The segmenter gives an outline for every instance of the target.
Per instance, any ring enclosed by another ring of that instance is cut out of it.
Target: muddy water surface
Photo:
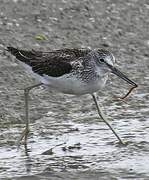
[[[50,180],[69,179],[89,179],[93,180],[100,179],[149,179],[149,127],[148,123],[149,119],[149,68],[148,55],[149,42],[148,25],[149,5],[147,0],[137,1],[130,0],[115,3],[115,1],[90,1],[86,0],[80,1],[55,1],[49,0],[37,1],[33,0],[29,1],[19,0],[12,1],[8,0],[0,0],[0,105],[0,179],[52,179]],[[120,69],[139,85],[138,89],[134,91],[126,101],[122,102],[115,99],[113,95],[121,95],[126,92],[128,86],[120,80],[113,76],[108,82],[104,91],[98,93],[98,99],[111,124],[127,144],[125,147],[118,144],[117,140],[108,128],[98,117],[94,104],[90,95],[77,97],[54,92],[43,87],[34,89],[30,95],[30,117],[31,121],[30,126],[31,130],[27,147],[22,146],[18,150],[16,144],[21,132],[24,127],[24,113],[23,88],[37,82],[29,75],[27,75],[14,58],[4,50],[7,45],[29,49],[30,48],[46,50],[55,48],[72,47],[105,47],[111,50],[115,55]],[[36,35],[41,34],[46,38],[38,39]]]

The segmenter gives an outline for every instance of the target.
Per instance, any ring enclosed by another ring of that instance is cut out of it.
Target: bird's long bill
[[[133,86],[133,87],[137,87],[137,84],[131,80],[125,75],[116,68],[110,65],[107,66],[112,70],[111,72],[119,77],[124,80],[129,84]]]

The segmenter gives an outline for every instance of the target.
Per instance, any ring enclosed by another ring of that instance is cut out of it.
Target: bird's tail
[[[8,46],[6,50],[15,56],[17,56],[17,55],[19,51],[18,49],[10,46],[9,47]]]
[[[29,61],[35,57],[35,53],[32,51],[20,50],[16,48],[9,46],[8,48],[7,46],[7,51],[11,53],[13,55],[19,60],[23,62],[28,64]]]

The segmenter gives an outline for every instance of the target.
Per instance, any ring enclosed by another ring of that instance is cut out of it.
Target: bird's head
[[[114,55],[110,52],[106,50],[100,49],[99,48],[96,52],[96,64],[101,74],[102,72],[103,76],[105,74],[112,73],[116,75],[120,78],[124,80],[129,84],[135,87],[137,87],[137,84],[131,80],[119,70],[114,66],[115,64],[115,59]]]

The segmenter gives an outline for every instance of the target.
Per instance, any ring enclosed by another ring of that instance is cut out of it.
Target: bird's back
[[[77,61],[79,61],[79,58],[84,56],[90,52],[90,50],[88,49],[67,49],[55,50],[47,52],[35,51],[34,50],[30,51],[24,50],[20,50],[16,48],[11,47],[7,47],[8,51],[13,55],[20,61],[28,65],[32,68],[32,71],[42,76],[44,74],[54,77],[58,77],[70,72],[72,70],[72,66],[71,63]]]
[[[47,52],[36,51],[32,50],[31,51],[21,50],[11,47],[7,47],[8,51],[13,55],[21,62],[24,64],[28,65],[31,71],[42,83],[50,86],[50,87],[67,94],[83,94],[92,93],[98,90],[103,87],[107,79],[101,78],[97,75],[96,74],[95,68],[92,67],[92,64],[94,64],[93,60],[96,53],[96,51],[88,49],[65,49],[55,50]]]

